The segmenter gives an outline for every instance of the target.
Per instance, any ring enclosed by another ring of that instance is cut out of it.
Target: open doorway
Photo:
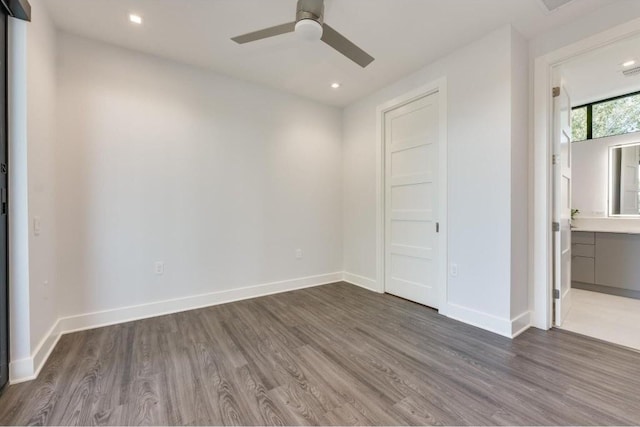
[[[553,264],[554,300],[553,321],[554,326],[640,350],[640,35],[618,41],[575,57],[554,68],[553,141]]]

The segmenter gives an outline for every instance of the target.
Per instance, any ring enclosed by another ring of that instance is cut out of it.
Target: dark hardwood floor
[[[640,424],[640,353],[559,330],[545,331],[531,329],[513,341],[441,316],[432,310],[388,295],[380,295],[343,283],[339,283],[113,326],[63,336],[37,380],[9,387],[0,398],[0,422],[4,424],[77,425],[185,424],[302,425],[313,424],[336,425],[357,424],[376,425],[418,424],[493,425],[617,425]]]

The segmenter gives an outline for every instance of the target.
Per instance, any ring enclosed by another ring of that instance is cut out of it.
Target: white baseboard
[[[247,299],[337,282],[342,281],[342,272],[328,274],[295,279],[252,286],[162,301],[139,305],[60,318],[62,333],[67,333],[79,331],[169,314]]]
[[[379,293],[383,293],[384,292],[378,289],[377,281],[366,277],[346,272],[343,272],[343,281],[363,288],[371,291]]]
[[[30,357],[10,362],[10,383],[13,384],[35,379],[62,335],[69,333],[174,313],[264,296],[342,281],[343,276],[342,272],[327,274],[264,284],[162,301],[60,318],[47,333]]]
[[[511,338],[514,338],[521,334],[531,327],[531,311],[526,311],[520,315],[515,317],[511,319]]]
[[[451,318],[498,334],[506,337],[511,338],[511,323],[509,319],[498,317],[493,315],[456,304],[448,303],[444,311],[442,309],[440,312]]]
[[[508,338],[514,338],[527,330],[530,326],[530,312],[527,311],[512,319],[503,318],[456,304],[447,303],[445,310],[440,310],[440,313],[456,320],[481,328]]]
[[[35,379],[44,365],[46,361],[55,347],[61,335],[60,328],[60,322],[59,318],[49,331],[44,336],[30,357],[11,362],[9,366],[9,380],[10,384],[14,384]]]
[[[15,384],[35,379],[36,378],[34,366],[34,360],[32,357],[28,357],[10,362],[9,367],[9,384]]]

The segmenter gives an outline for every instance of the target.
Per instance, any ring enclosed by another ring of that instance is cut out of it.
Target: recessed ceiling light
[[[628,67],[633,65],[637,62],[634,60],[631,60],[627,61],[622,64],[624,67]]]
[[[137,24],[142,24],[142,17],[138,15],[134,14],[130,14],[129,17],[130,22]]]
[[[341,87],[341,84],[336,82],[337,83],[332,83],[331,86],[333,89],[337,89]]]

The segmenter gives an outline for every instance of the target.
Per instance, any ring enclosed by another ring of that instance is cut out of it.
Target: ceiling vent
[[[627,77],[635,76],[636,75],[640,75],[640,66],[639,66],[632,68],[623,70],[622,73]]]
[[[553,12],[570,3],[574,1],[575,0],[539,0],[539,2],[547,14]]]

